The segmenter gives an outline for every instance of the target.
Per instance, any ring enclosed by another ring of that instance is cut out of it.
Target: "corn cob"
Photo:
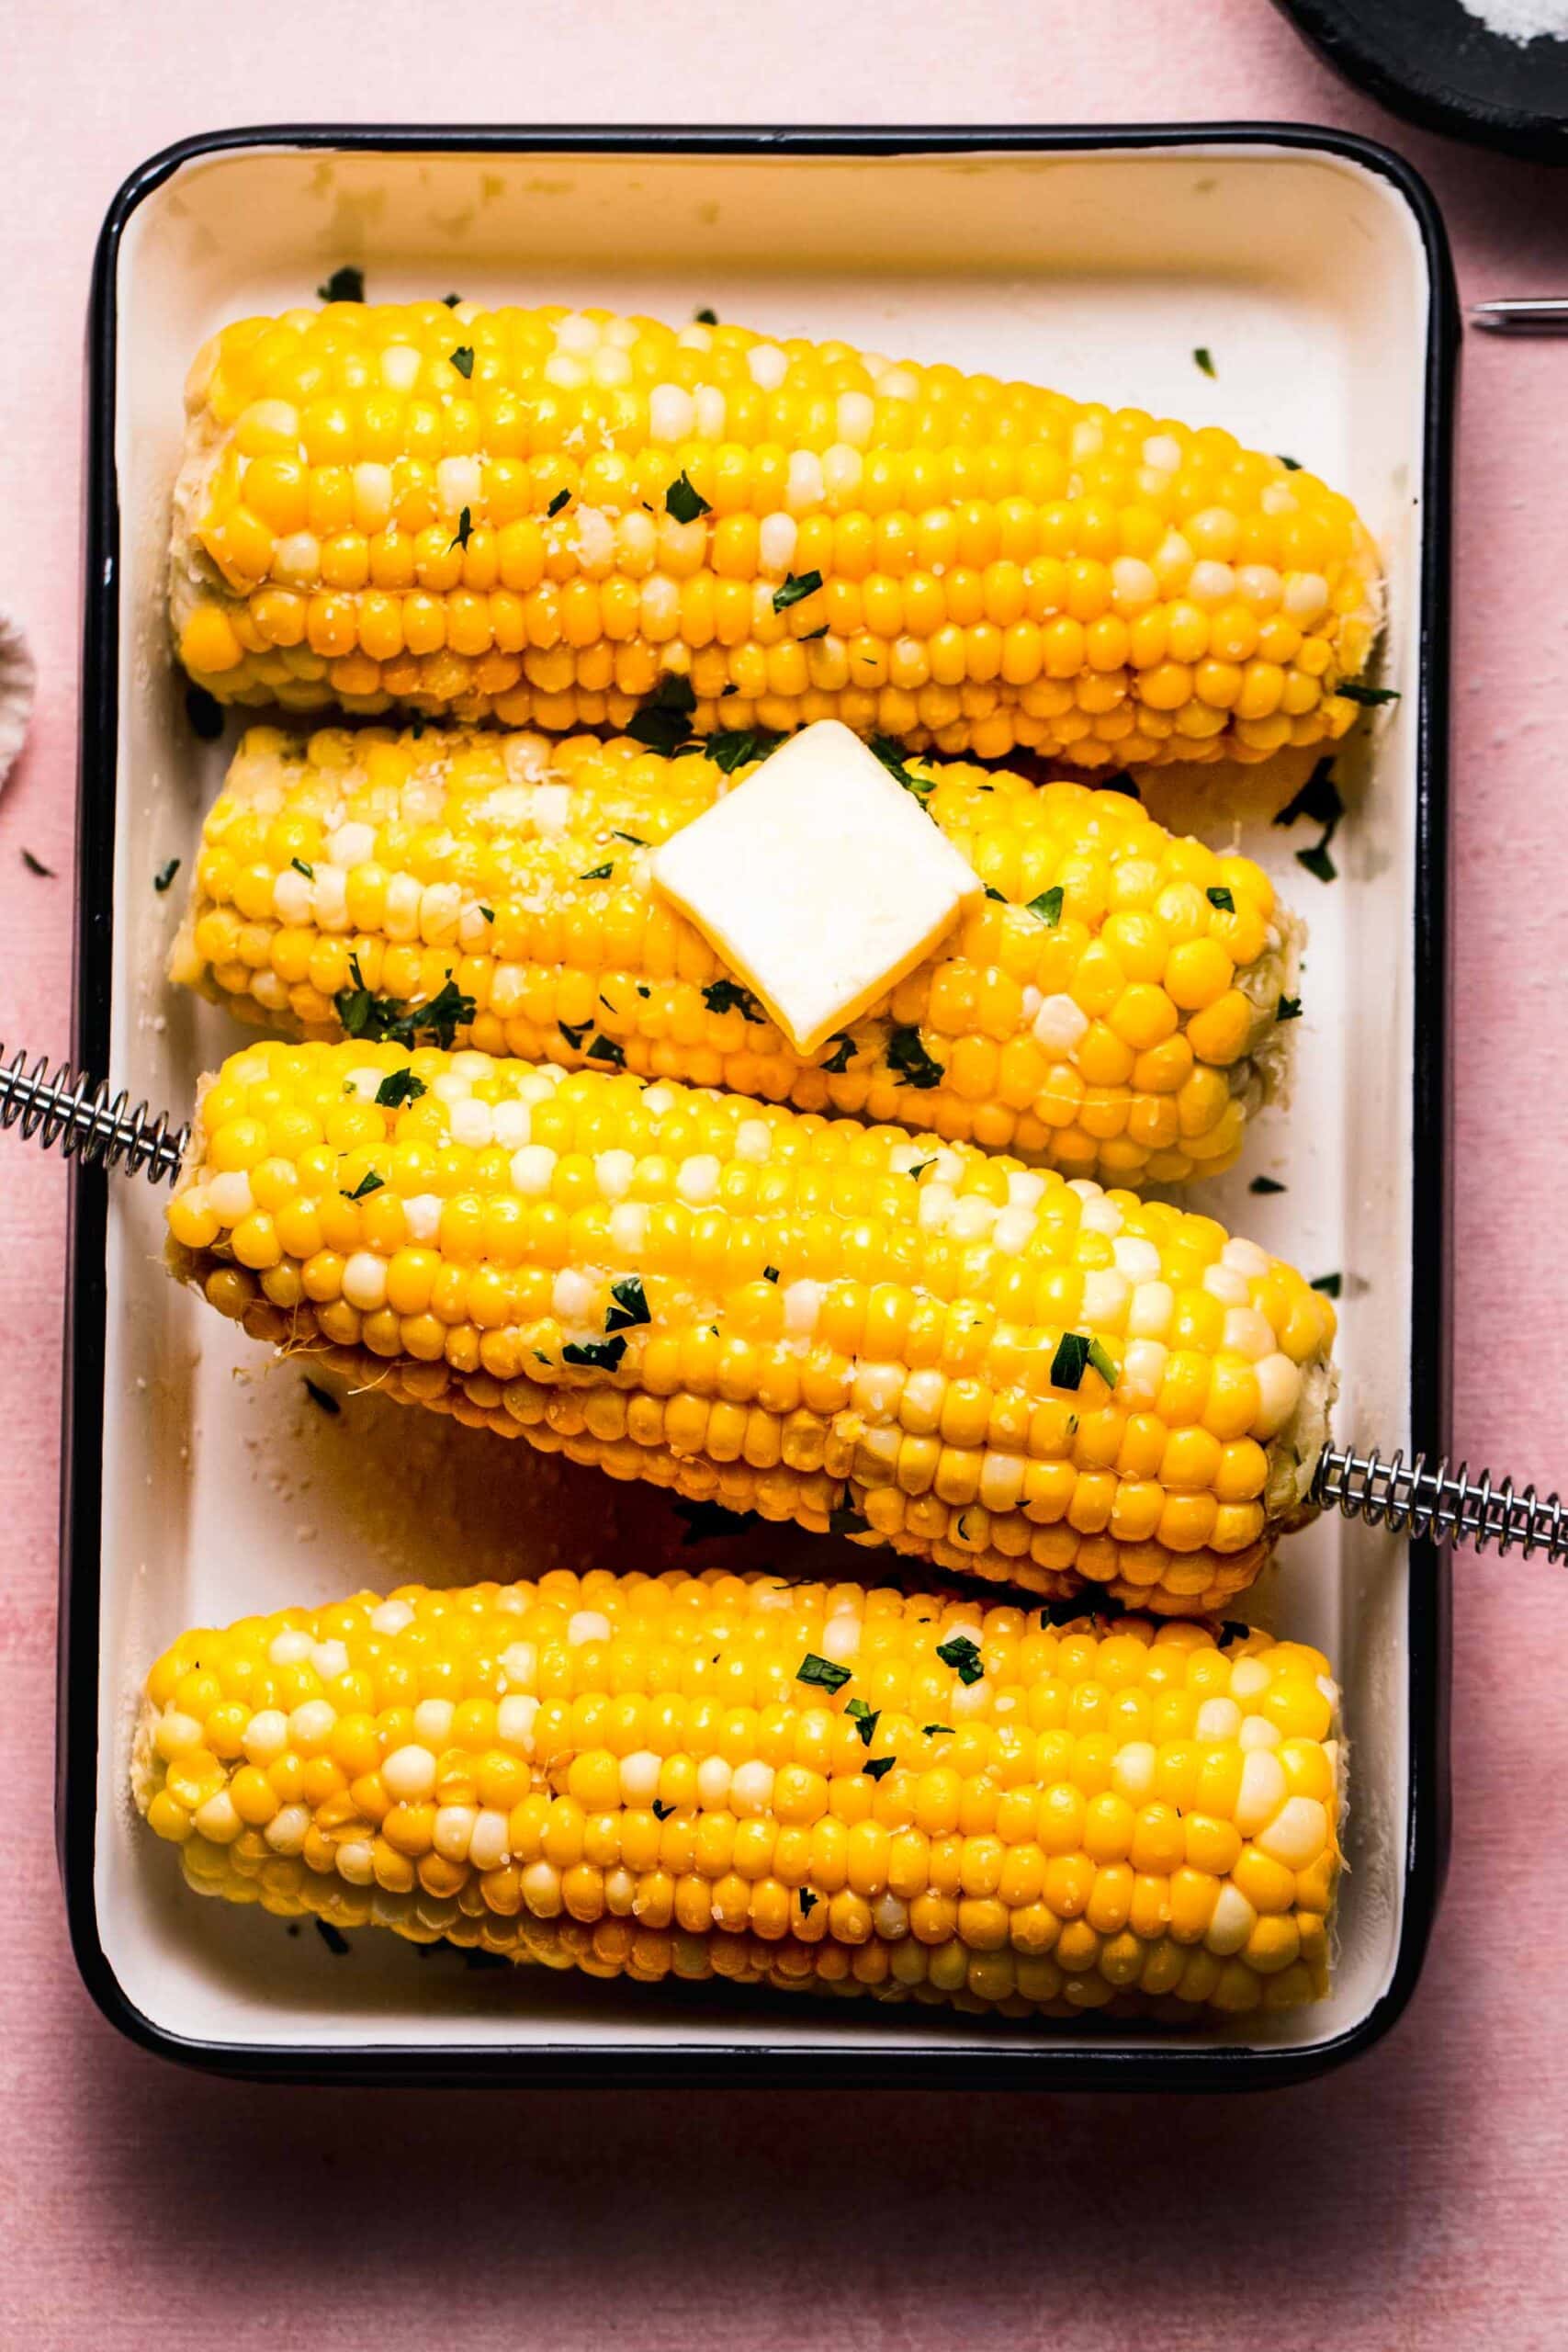
[[[1335,1310],[1299,1273],[1205,1217],[955,1146],[659,1082],[353,1041],[341,1046],[255,1044],[206,1086],[186,1170],[168,1213],[175,1270],[256,1339],[314,1351],[352,1381],[697,1498],[864,1540],[1055,1597],[1090,1583],[1161,1613],[1214,1611],[1252,1580],[1280,1529],[1300,1515],[1325,1428]]]
[[[391,704],[558,730],[626,724],[667,672],[690,679],[693,729],[790,729],[827,716],[917,745],[993,757],[1021,745],[1089,767],[1226,757],[1247,761],[1340,736],[1356,713],[1337,688],[1364,666],[1377,622],[1377,555],[1351,505],[1308,472],[1242,448],[1231,435],[981,377],[730,326],[671,327],[604,313],[419,303],[298,311],[237,322],[203,346],[186,383],[186,454],[176,490],[172,577],[175,635],[189,674],[224,701],[378,711]]]
[[[413,1588],[186,1634],[152,1668],[134,1758],[134,1794],[155,1833],[176,1843],[195,1891],[354,1929],[366,1925],[604,1977],[705,1979],[936,2002],[1016,2017],[1281,2009],[1325,1994],[1343,1789],[1337,1691],[1321,1652],[1253,1632],[1127,1619],[1053,1624],[1050,1611],[713,1570],[703,1576],[554,1572],[534,1582],[435,1592]]]
[[[986,902],[879,1007],[807,1062],[689,922],[651,890],[650,852],[712,804],[725,779],[705,758],[666,762],[632,741],[470,733],[322,730],[305,741],[261,727],[248,731],[203,831],[189,908],[170,971],[248,1018],[314,1037],[341,1036],[345,1013],[384,1026],[453,984],[475,1009],[450,1035],[488,1053],[580,1067],[607,1039],[629,1069],[968,1138],[1078,1174],[1136,1186],[1219,1172],[1237,1158],[1248,1116],[1277,1091],[1284,1055],[1279,1008],[1293,1009],[1299,927],[1254,863],[1171,838],[1128,797],[951,764],[909,769],[933,819],[1005,903]]]

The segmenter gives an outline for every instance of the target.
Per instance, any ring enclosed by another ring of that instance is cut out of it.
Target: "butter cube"
[[[810,725],[774,751],[749,778],[660,847],[652,863],[653,882],[704,933],[727,966],[753,990],[801,1055],[809,1055],[879,1001],[937,945],[983,890],[981,880],[912,797],[854,733],[835,720]]]

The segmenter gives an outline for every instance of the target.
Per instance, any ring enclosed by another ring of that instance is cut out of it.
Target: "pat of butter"
[[[934,948],[983,890],[981,880],[909,793],[852,731],[835,720],[810,724],[771,754],[750,777],[660,846],[652,863],[652,880],[703,933],[729,968],[751,989],[802,1055],[808,1055],[873,1006]]]

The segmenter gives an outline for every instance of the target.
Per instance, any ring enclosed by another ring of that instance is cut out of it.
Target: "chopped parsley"
[[[968,1687],[983,1679],[984,1668],[979,1649],[971,1636],[960,1633],[936,1647],[936,1655],[942,1663],[956,1671],[963,1685]]]
[[[450,308],[456,308],[462,299],[458,293],[450,292],[441,299],[445,306]]]
[[[716,312],[710,307],[705,307],[694,311],[694,317],[695,322],[716,326],[718,322]]]
[[[649,846],[644,838],[614,828],[612,836],[634,846]]]
[[[487,905],[479,905],[478,911],[488,923],[493,924],[496,919],[494,910]]]
[[[303,1380],[304,1388],[314,1405],[330,1417],[338,1417],[341,1413],[342,1408],[337,1396],[306,1374]]]
[[[885,1050],[886,1067],[897,1075],[897,1080],[918,1091],[925,1091],[940,1086],[944,1074],[943,1066],[929,1056],[917,1025],[896,1026],[890,1033]]]
[[[1028,902],[1028,910],[1049,926],[1055,927],[1060,923],[1066,893],[1063,886],[1054,886]]]
[[[51,868],[39,859],[28,848],[22,847],[19,854],[21,861],[27,870],[34,876],[46,878],[55,878],[55,869]]]
[[[188,722],[198,739],[209,741],[218,740],[223,732],[224,718],[221,707],[214,696],[204,688],[191,684],[186,690],[185,706]]]
[[[869,1748],[881,1711],[873,1710],[867,1702],[856,1696],[846,1702],[846,1714],[853,1720],[862,1744]]]
[[[398,1108],[419,1100],[428,1091],[424,1082],[407,1067],[389,1072],[380,1082],[375,1099],[379,1107]]]
[[[457,1029],[474,1021],[476,1000],[457,990],[449,972],[442,989],[423,1005],[406,1005],[397,1000],[374,994],[364,982],[357,957],[350,955],[351,988],[336,992],[333,1002],[346,1035],[372,1042],[389,1042],[412,1048],[420,1034],[427,1034],[442,1050],[450,1050]]]
[[[471,379],[476,354],[471,346],[458,346],[449,354],[450,363],[465,379]]]
[[[1234,894],[1228,888],[1223,886],[1208,887],[1205,894],[1210,903],[1221,911],[1235,912]]]
[[[314,882],[314,870],[312,865],[304,860],[295,857],[290,860],[292,869],[303,876],[306,879]]]
[[[1250,1193],[1257,1196],[1277,1195],[1285,1193],[1287,1187],[1278,1181],[1264,1175],[1260,1175],[1251,1180],[1248,1189]]]
[[[1334,1300],[1337,1300],[1342,1295],[1343,1279],[1340,1272],[1333,1272],[1313,1279],[1311,1287]]]
[[[696,696],[690,678],[672,672],[663,674],[650,697],[627,723],[627,734],[667,758],[672,758],[690,741],[691,729],[687,722],[695,707]]]
[[[1204,345],[1193,348],[1192,356],[1194,363],[1201,373],[1213,379],[1217,373],[1210,349]]]
[[[1006,904],[1010,903],[1003,893],[988,885],[985,885],[984,896],[989,900],[999,903]]]
[[[471,511],[466,504],[460,511],[457,534],[449,543],[448,552],[455,548],[466,549],[472,535],[472,525]]]
[[[868,748],[903,787],[923,801],[934,791],[936,779],[917,777],[906,764],[901,747],[896,740],[885,734],[875,734],[869,739]]]
[[[846,1502],[830,1510],[829,1520],[829,1532],[835,1536],[851,1537],[870,1532],[870,1524],[862,1512],[852,1503]]]
[[[952,1735],[953,1727],[945,1724],[932,1723],[922,1725],[922,1733],[926,1737],[941,1735]]]
[[[1340,696],[1365,707],[1376,707],[1402,698],[1399,690],[1371,685],[1358,681],[1341,681],[1334,691]]]
[[[607,1333],[650,1323],[651,1318],[641,1277],[634,1274],[613,1281],[610,1287],[613,1304],[606,1312],[605,1328]]]
[[[1078,1390],[1086,1368],[1091,1367],[1114,1389],[1118,1377],[1118,1369],[1100,1340],[1075,1331],[1066,1331],[1062,1336],[1053,1360],[1050,1377],[1053,1385],[1071,1391]]]
[[[1303,470],[1301,461],[1284,453],[1277,453],[1279,462],[1289,471]]]
[[[819,1895],[806,1888],[802,1888],[796,1894],[802,1916],[807,1917],[821,1899]]]
[[[324,302],[351,302],[363,303],[365,299],[365,281],[363,269],[355,266],[344,265],[335,269],[324,283],[317,288],[318,298]]]
[[[905,1171],[909,1178],[918,1182],[924,1172],[936,1164],[935,1157],[917,1162]]]
[[[553,517],[570,503],[572,494],[570,488],[563,487],[557,492],[548,503],[546,510],[547,517]]]
[[[350,1942],[333,1925],[321,1917],[317,1917],[313,1923],[319,1935],[333,1957],[347,1956],[351,1950]],[[357,297],[344,299],[362,299]]]
[[[846,1071],[857,1050],[854,1041],[848,1032],[834,1033],[830,1040],[835,1048],[833,1054],[818,1066],[825,1071],[831,1074],[841,1074]]]
[[[825,622],[816,629],[804,633],[799,641],[803,643],[814,641],[825,638],[829,632],[829,625]]]
[[[352,1201],[358,1201],[383,1188],[385,1180],[373,1170],[367,1170],[355,1188],[351,1191],[340,1188],[341,1196]]]
[[[153,877],[153,888],[160,896],[167,891],[179,869],[182,861],[177,858],[171,858],[158,869]]]
[[[581,1051],[584,1038],[588,1034],[592,1024],[587,1023],[575,1026],[558,1020],[557,1025],[573,1050]]]
[[[780,1269],[773,1265],[767,1265],[763,1267],[762,1279],[775,1285],[780,1282]]]
[[[1330,854],[1326,838],[1310,849],[1296,852],[1296,861],[1320,882],[1328,884],[1337,879],[1337,870]]]
[[[610,861],[585,872],[578,877],[580,881],[587,882],[609,878],[614,873],[614,862]]]
[[[614,1337],[602,1341],[569,1342],[561,1350],[561,1359],[566,1363],[614,1372],[619,1365],[626,1352],[626,1343],[623,1338]]]
[[[682,524],[693,522],[703,514],[712,511],[711,503],[702,496],[692,483],[686,471],[682,470],[668,488],[665,500],[666,511],[677,521]]]
[[[766,758],[784,739],[779,733],[761,729],[720,730],[708,736],[703,743],[703,753],[726,775],[732,775],[739,766]]]
[[[728,978],[721,978],[703,988],[704,1003],[709,1011],[721,1014],[738,1010],[747,1022],[762,1024],[769,1017],[750,990]]]
[[[824,583],[819,571],[814,570],[799,575],[790,573],[773,594],[772,603],[774,613],[781,613],[806,599],[821,588]]]
[[[862,1768],[865,1774],[874,1780],[879,1781],[893,1769],[897,1759],[891,1756],[867,1760]]]
[[[675,1514],[684,1524],[686,1532],[682,1539],[683,1545],[689,1545],[745,1530],[750,1523],[751,1514],[739,1513],[720,1504],[704,1500],[677,1499],[673,1506]]]
[[[816,1653],[807,1652],[796,1672],[795,1679],[804,1684],[823,1689],[829,1693],[838,1692],[852,1678],[852,1670]]]
[[[1223,1650],[1228,1648],[1234,1642],[1245,1640],[1251,1629],[1244,1621],[1225,1620],[1222,1623],[1217,1646]]]
[[[622,1046],[596,1032],[586,1050],[586,1058],[602,1062],[617,1069],[625,1069],[626,1056]]]
[[[652,1801],[651,1808],[656,1818],[661,1821],[668,1818],[675,1812],[676,1808],[672,1804],[666,1804],[655,1797]]]
[[[1302,999],[1280,994],[1278,1000],[1276,1011],[1276,1021],[1280,1023],[1301,1018],[1303,1011]]]

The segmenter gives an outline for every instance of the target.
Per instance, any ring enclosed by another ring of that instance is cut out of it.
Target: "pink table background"
[[[1548,2347],[1568,2341],[1568,2030],[1562,2001],[1568,1917],[1568,1714],[1560,1578],[1538,1565],[1458,1563],[1454,1867],[1424,1984],[1405,2022],[1363,2064],[1302,2091],[1205,2101],[934,2096],[446,2097],[250,2088],[190,2078],[122,2043],[92,2009],[70,1962],[51,1826],[59,1316],[65,1185],[54,1165],[0,1143],[0,1770],[9,1844],[0,2069],[0,2346],[140,2347],[151,2325],[223,2352],[328,2330],[344,2343],[410,2347],[451,2328],[466,2346],[707,2347],[1002,2346],[1318,2348]],[[1416,160],[1447,213],[1465,299],[1568,285],[1568,179],[1419,136],[1356,98],[1316,64],[1263,0],[906,0],[897,11],[816,0],[765,10],[742,0],[545,1],[448,13],[402,0],[192,9],[187,0],[0,0],[0,254],[12,322],[0,384],[0,601],[26,616],[42,673],[34,736],[0,803],[0,1035],[59,1048],[69,1037],[82,320],[95,231],[122,174],[164,142],[216,124],[304,119],[1047,122],[1251,117],[1338,124],[1384,138]],[[1568,823],[1558,745],[1568,713],[1568,476],[1560,464],[1568,348],[1471,341],[1458,506],[1455,736],[1457,1422],[1472,1455],[1546,1478],[1568,1469],[1568,1266],[1544,1238],[1562,1217],[1568,1066],[1562,947]],[[23,844],[58,871],[47,881],[23,869]]]

